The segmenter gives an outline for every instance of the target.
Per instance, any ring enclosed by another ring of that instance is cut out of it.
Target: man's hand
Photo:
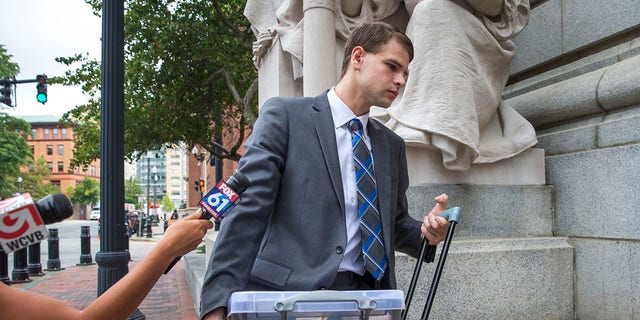
[[[204,320],[225,320],[226,318],[226,308],[221,307],[215,309],[211,312],[207,314],[204,318]]]
[[[429,214],[424,217],[422,226],[421,227],[422,238],[427,238],[430,245],[436,245],[445,239],[449,228],[449,222],[445,219],[437,215],[446,210],[448,199],[448,194],[442,194],[434,198],[436,204]]]

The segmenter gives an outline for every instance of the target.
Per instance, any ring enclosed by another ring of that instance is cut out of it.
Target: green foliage
[[[140,186],[140,183],[138,179],[133,177],[131,177],[125,181],[125,203],[133,203],[138,204],[138,195],[143,194],[145,194]]]
[[[13,78],[19,73],[20,69],[17,63],[11,61],[11,56],[5,48],[4,45],[0,44],[0,78]]]
[[[60,121],[62,126],[74,128],[74,146],[73,157],[70,164],[70,168],[81,167],[86,170],[92,161],[99,158],[100,140],[100,63],[94,60],[90,60],[81,54],[67,58],[58,58],[55,60],[68,66],[79,64],[81,65],[74,71],[67,71],[63,77],[53,78],[51,82],[54,83],[58,82],[67,85],[80,85],[84,93],[90,97],[87,104],[78,106],[63,115]]]
[[[100,198],[100,194],[99,183],[95,180],[87,176],[77,185],[71,194],[71,201],[84,205],[89,205],[97,202]]]
[[[174,210],[175,209],[175,205],[174,204],[171,200],[168,195],[165,194],[162,199],[161,202],[162,207],[164,212],[170,212]]]
[[[22,191],[30,193],[32,198],[36,200],[42,198],[48,194],[59,193],[60,191],[58,187],[48,182],[50,175],[50,169],[47,164],[45,158],[42,156],[35,161],[35,165],[31,166],[30,167],[28,172],[22,172],[21,175],[23,179],[22,187]]]
[[[2,112],[0,112],[0,198],[6,198],[18,191],[17,177],[21,175],[20,170],[20,166],[26,165],[32,162],[32,156],[30,148],[26,142],[26,138],[22,133],[30,133],[30,125],[26,122]],[[0,78],[14,78],[20,69],[17,63],[11,61],[12,56],[7,51],[4,46],[0,44]]]
[[[29,146],[23,133],[30,132],[30,125],[25,121],[0,112],[0,198],[6,198],[18,191],[17,177],[22,175],[20,172],[20,166],[31,164],[32,160],[32,154]]]
[[[204,147],[210,152],[223,159],[238,160],[240,156],[237,151],[243,141],[246,129],[251,127],[257,115],[256,101],[257,85],[256,71],[252,64],[251,43],[253,37],[249,23],[242,14],[245,0],[219,0],[162,1],[131,0],[126,2],[125,28],[125,156],[130,159],[149,150],[158,149],[163,145],[175,146],[185,142],[189,149],[196,144]],[[73,57],[56,59],[69,66],[80,64],[76,70],[68,72],[57,80],[64,84],[80,85],[92,98],[89,104],[78,106],[64,115],[62,121],[66,125],[75,124],[76,146],[71,167],[88,165],[92,160],[99,158],[100,88],[100,63],[78,55]],[[211,144],[217,134],[221,134],[233,144],[225,148]],[[94,8],[94,12],[99,13],[101,1],[85,0]]]

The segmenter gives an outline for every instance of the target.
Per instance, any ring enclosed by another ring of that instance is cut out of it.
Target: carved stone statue
[[[291,55],[295,79],[299,80],[302,76],[303,50],[303,22],[305,2],[311,2],[324,3],[321,5],[333,7],[335,14],[335,25],[336,37],[346,40],[354,26],[361,22],[382,20],[397,11],[402,1],[398,0],[320,0],[316,1],[300,0],[273,0],[269,1],[257,0],[248,0],[244,12],[251,24],[258,41],[254,44],[254,53],[258,63],[267,52],[274,38],[279,37],[281,49]]]
[[[535,132],[531,124],[503,101],[501,96],[509,74],[509,65],[515,54],[515,46],[510,39],[520,32],[528,22],[529,0],[405,0],[406,33],[414,41],[415,57],[409,68],[409,76],[406,87],[389,109],[373,108],[371,116],[384,123],[405,139],[408,147],[435,150],[442,155],[442,164],[447,170],[462,171],[470,169],[473,164],[486,164],[513,157],[537,144]],[[280,49],[289,57],[292,71],[291,88],[303,78],[303,43],[307,43],[304,29],[312,8],[322,7],[332,13],[330,23],[335,26],[335,50],[341,54],[341,40],[346,39],[353,27],[360,22],[387,19],[402,9],[402,0],[278,0],[264,1],[248,0],[245,12],[258,39],[254,46],[257,67],[269,50]],[[337,66],[325,66],[326,73],[336,73],[342,61],[337,61]],[[279,40],[279,48],[273,45],[274,38]],[[302,93],[290,90],[285,92]]]
[[[510,63],[516,52],[513,42],[509,40],[522,30],[528,21],[529,5],[528,0],[471,0],[465,1],[435,0],[407,1],[406,6],[411,16],[406,32],[414,43],[415,57],[409,68],[409,77],[404,90],[391,107],[385,110],[376,107],[375,116],[404,138],[408,146],[429,148],[440,151],[445,169],[460,171],[468,170],[472,164],[490,163],[512,157],[537,144],[535,132],[531,124],[503,101],[501,96],[509,74]]]

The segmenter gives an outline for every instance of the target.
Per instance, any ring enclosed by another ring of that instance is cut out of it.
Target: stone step
[[[430,319],[481,319],[504,320],[573,319],[573,307],[574,249],[567,238],[549,237],[533,237],[527,238],[479,239],[453,241],[447,255],[430,313]],[[419,319],[423,311],[441,250],[440,245],[434,263],[423,264],[418,283],[410,307],[408,319]],[[415,266],[415,259],[406,255],[398,255],[396,259],[398,288],[407,291]]]
[[[456,229],[456,239],[465,238],[485,238],[535,236],[551,236],[553,224],[553,200],[554,188],[548,185],[536,186],[472,185],[438,185],[433,184],[408,187],[407,196],[410,215],[421,220],[434,206],[434,197],[442,193],[447,193],[449,197],[449,207],[457,206],[462,208],[461,220]]]

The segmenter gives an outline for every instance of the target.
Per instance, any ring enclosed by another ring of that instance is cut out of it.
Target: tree
[[[26,121],[10,116],[6,113],[0,112],[0,198],[6,198],[18,191],[17,181],[17,177],[21,176],[20,169],[21,166],[30,164],[32,161],[32,155],[24,134],[30,132],[30,126]],[[0,44],[0,78],[13,78],[20,70],[18,64],[11,62],[11,58],[4,46]]]
[[[174,210],[175,209],[175,205],[174,204],[171,200],[168,195],[165,194],[162,199],[161,204],[164,212],[170,212]]]
[[[13,78],[19,73],[20,69],[17,63],[11,61],[11,56],[5,48],[4,45],[0,44],[0,78]]]
[[[28,192],[35,201],[49,194],[59,193],[60,192],[59,188],[48,181],[51,170],[47,164],[45,158],[42,156],[36,160],[35,165],[30,166],[28,172],[22,172],[21,175],[23,179],[22,186],[23,192]]]
[[[13,193],[18,192],[17,177],[22,175],[20,172],[20,166],[31,164],[32,160],[32,153],[24,135],[25,132],[30,132],[30,125],[25,121],[0,112],[0,198],[10,197]]]
[[[87,176],[85,176],[81,183],[76,186],[71,194],[71,199],[74,203],[78,203],[85,206],[90,205],[97,202],[100,198],[100,194],[99,183],[95,180]]]
[[[128,203],[134,203],[139,205],[138,199],[138,195],[140,195],[144,193],[141,187],[140,188],[139,180],[133,177],[130,177],[129,179],[125,181],[125,202]]]
[[[257,116],[256,96],[257,90],[257,73],[252,63],[251,43],[253,38],[249,22],[242,14],[245,0],[229,0],[155,1],[133,0],[127,2],[125,16],[125,157],[133,159],[149,150],[159,149],[162,145],[177,146],[183,143],[190,149],[195,145],[200,145],[219,158],[237,160],[241,157],[238,150]],[[99,156],[100,102],[100,63],[80,55],[56,60],[69,66],[80,64],[76,69],[53,81],[69,85],[79,85],[93,97],[86,105],[77,106],[62,117],[63,125],[75,125],[76,143],[71,167],[87,165]],[[102,1],[88,0],[97,16],[100,12]],[[226,147],[212,142],[221,135],[232,144]]]

